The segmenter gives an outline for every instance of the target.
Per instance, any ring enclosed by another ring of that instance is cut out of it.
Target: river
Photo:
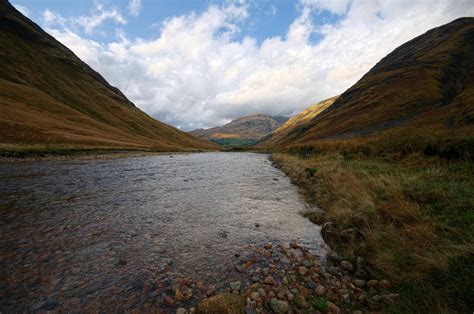
[[[281,171],[272,166],[267,155],[248,153],[198,153],[104,160],[46,161],[0,163],[0,268],[0,311],[34,311],[38,309],[119,311],[153,305],[162,306],[162,294],[170,290],[176,280],[184,277],[203,281],[219,290],[225,289],[228,280],[238,276],[232,267],[248,245],[268,242],[286,244],[293,240],[309,248],[315,255],[324,256],[324,244],[320,235],[320,228],[298,214],[308,208],[295,188]]]

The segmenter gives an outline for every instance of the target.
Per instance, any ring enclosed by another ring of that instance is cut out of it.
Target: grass
[[[27,146],[36,146],[57,147],[68,146],[90,148],[108,148],[125,147],[133,149],[151,149],[173,151],[189,149],[200,149],[217,150],[218,146],[206,140],[200,139],[158,121],[137,108],[117,89],[111,86],[97,73],[65,47],[15,10],[7,1],[0,1],[0,9],[2,16],[0,23],[1,60],[0,64],[0,145],[24,146],[26,152]]]
[[[350,228],[360,229],[362,240],[351,241],[336,239],[330,244],[346,258],[353,261],[358,256],[364,256],[373,271],[373,276],[389,278],[401,296],[401,300],[388,310],[395,312],[472,312],[474,308],[474,268],[472,264],[474,257],[473,229],[474,223],[474,166],[468,154],[435,154],[425,151],[425,145],[411,151],[397,152],[380,148],[387,143],[381,141],[363,146],[335,144],[336,148],[327,143],[318,147],[294,149],[289,153],[274,153],[272,159],[298,186],[307,200],[323,209],[322,213],[307,213],[308,218],[319,225],[329,220],[335,223],[339,231]],[[458,147],[452,144],[452,150],[466,152],[465,144]]]
[[[315,309],[324,313],[327,312],[328,308],[328,304],[326,300],[325,299],[320,297],[321,298],[315,298],[310,301],[310,302]]]

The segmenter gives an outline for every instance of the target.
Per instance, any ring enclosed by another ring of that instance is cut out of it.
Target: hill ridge
[[[36,24],[24,16],[6,0],[0,0],[0,9],[0,147],[53,146],[85,148],[100,147],[127,147],[163,150],[217,149],[214,144],[195,137],[156,120],[140,110],[117,88],[108,83],[105,78],[85,63],[70,50]]]

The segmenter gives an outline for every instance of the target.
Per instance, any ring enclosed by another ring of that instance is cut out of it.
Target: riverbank
[[[48,160],[83,160],[106,159],[111,159],[160,155],[167,155],[187,153],[206,152],[202,150],[165,151],[149,149],[111,148],[79,148],[57,147],[36,147],[0,147],[0,162],[14,162],[25,161]]]
[[[474,166],[470,160],[449,160],[436,156],[428,156],[422,153],[381,155],[338,149],[311,149],[306,148],[286,153],[272,154],[272,161],[291,178],[307,201],[322,208],[323,212],[309,212],[305,215],[314,222],[323,226],[322,233],[327,243],[344,258],[354,263],[360,255],[366,260],[369,272],[373,276],[387,277],[394,285],[395,291],[401,295],[400,300],[390,306],[387,311],[402,312],[471,312],[474,308],[473,283],[474,279],[472,264],[474,248],[473,240],[474,176]]]

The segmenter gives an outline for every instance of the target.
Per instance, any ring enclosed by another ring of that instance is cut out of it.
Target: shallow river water
[[[162,297],[178,278],[186,277],[202,281],[219,289],[225,289],[226,280],[237,276],[233,268],[235,260],[248,245],[268,242],[284,244],[294,240],[304,245],[320,256],[324,255],[324,247],[319,228],[300,215],[307,206],[298,194],[296,188],[281,171],[273,167],[267,155],[247,153],[199,153],[107,160],[22,162],[18,163],[0,163],[0,311],[71,310],[98,310],[118,311],[136,308],[142,309],[146,303],[161,306]]]

